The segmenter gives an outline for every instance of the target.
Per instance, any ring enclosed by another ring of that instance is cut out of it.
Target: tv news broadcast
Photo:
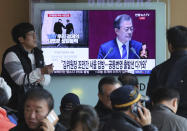
[[[155,66],[155,60],[156,56],[155,52],[156,44],[156,29],[155,25],[156,21],[155,14],[155,10],[148,10],[144,9],[142,10],[43,10],[41,13],[41,20],[42,24],[41,33],[41,43],[46,65],[47,64],[53,63],[54,67],[54,74],[59,75],[98,75],[115,74],[119,74],[127,72],[134,74],[141,74],[146,75],[151,73],[151,71]],[[114,22],[118,16],[125,15],[130,17],[131,20],[130,25],[126,30],[121,30],[114,26]],[[118,45],[122,44],[121,39],[126,39],[124,38],[128,39],[126,50],[126,56],[122,57],[123,53],[123,49]]]

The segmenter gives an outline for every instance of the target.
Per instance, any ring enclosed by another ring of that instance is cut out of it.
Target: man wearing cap
[[[76,94],[72,93],[66,93],[68,94],[64,95],[61,101],[60,110],[61,114],[57,117],[59,117],[59,122],[63,125],[68,129],[70,128],[70,119],[72,111],[74,108],[75,107],[79,105],[80,105],[80,101],[78,96]]]
[[[153,125],[151,123],[151,115],[149,110],[142,106],[140,102],[141,98],[141,94],[140,94],[138,89],[134,86],[130,85],[125,85],[113,91],[110,96],[111,101],[114,112],[113,112],[111,117],[107,122],[104,127],[104,129],[103,131],[136,131],[157,131],[157,128]]]

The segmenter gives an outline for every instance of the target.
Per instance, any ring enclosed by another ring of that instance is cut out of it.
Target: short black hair
[[[26,37],[26,33],[28,33],[30,31],[34,31],[34,26],[32,24],[28,23],[19,23],[21,24],[17,24],[17,25],[13,27],[11,32],[13,41],[17,43],[18,45],[20,43],[18,39],[20,37],[26,38],[24,37]]]
[[[187,28],[184,26],[174,26],[167,30],[167,36],[168,44],[170,44],[174,47],[173,48],[177,49],[180,48],[187,48]]]
[[[172,100],[173,98],[177,98],[179,102],[180,98],[180,95],[177,89],[172,88],[160,87],[158,88],[157,88],[154,90],[153,91],[151,94],[151,102],[152,100],[153,104],[157,104],[164,100],[169,101],[167,100]]]
[[[51,111],[54,107],[54,100],[51,94],[52,93],[50,93],[46,90],[42,88],[32,88],[34,89],[30,89],[26,94],[25,99],[25,104],[26,102],[26,101],[31,100],[45,100],[47,102],[49,111]]]
[[[114,28],[116,28],[120,29],[120,26],[123,21],[132,21],[132,19],[129,15],[125,14],[121,14],[123,15],[118,15],[115,19],[113,24]]]
[[[70,129],[74,129],[79,121],[82,124],[83,130],[90,131],[97,131],[98,129],[99,123],[99,119],[97,114],[95,110],[92,106],[86,105],[77,105],[79,106],[75,107],[71,115],[70,124]]]
[[[2,88],[0,88],[0,107],[5,106],[8,102],[8,97],[4,89]]]
[[[118,78],[118,79],[122,84],[123,86],[126,85],[138,86],[138,81],[137,77],[133,74],[129,73],[123,73],[125,74],[121,74]]]
[[[109,84],[114,85],[120,83],[118,84],[122,84],[114,77],[110,76],[106,77],[104,77],[99,81],[98,88],[99,94],[103,95],[104,94],[103,89],[103,85],[105,84]]]

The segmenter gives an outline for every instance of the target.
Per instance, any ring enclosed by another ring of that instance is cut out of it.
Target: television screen
[[[127,72],[135,74],[150,74],[152,69],[155,67],[156,49],[156,18],[154,9],[145,9],[141,10],[41,10],[41,45],[43,52],[46,64],[50,64],[53,63],[54,67],[54,74],[67,75],[78,75],[76,74],[85,75],[94,75],[119,74]],[[116,28],[114,22],[117,18],[115,17],[125,14],[131,17],[132,21],[128,27],[124,27],[124,30]],[[125,43],[126,46],[124,50],[120,45],[121,43],[123,46],[123,39],[129,39],[129,42]],[[124,32],[126,33],[124,36]]]

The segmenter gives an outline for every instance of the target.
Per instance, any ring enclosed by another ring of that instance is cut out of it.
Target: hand
[[[51,74],[53,71],[53,64],[49,64],[51,65],[46,65],[42,68],[41,69],[41,74]]]
[[[55,128],[52,123],[49,123],[51,122],[47,119],[43,119],[41,122],[40,130],[41,129],[44,131],[54,131],[55,129]]]
[[[41,77],[41,78],[36,81],[36,83],[39,83],[43,81],[44,80],[44,76]]]
[[[143,126],[150,125],[151,123],[151,115],[150,111],[146,108],[142,106],[140,110],[140,107],[138,107],[138,111],[140,115],[140,119],[139,117],[136,117],[136,121],[142,125]]]

